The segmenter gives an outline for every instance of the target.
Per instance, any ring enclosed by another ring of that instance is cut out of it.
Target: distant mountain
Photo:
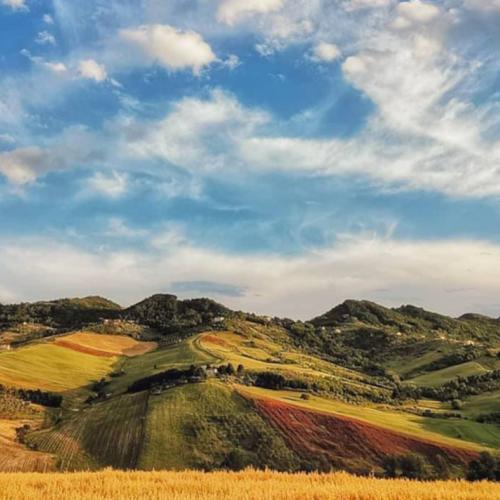
[[[82,298],[69,298],[47,301],[42,301],[31,303],[24,303],[8,305],[0,305],[0,326],[6,327],[22,323],[35,323],[58,329],[67,329],[78,328],[84,324],[98,321],[104,318],[114,318],[118,317],[121,310],[121,306],[107,299],[96,296],[91,296]]]
[[[436,313],[427,311],[419,307],[411,305],[405,305],[398,308],[387,308],[369,301],[346,300],[345,302],[335,307],[324,314],[312,319],[310,323],[317,327],[328,327],[332,328],[352,325],[379,328],[413,337],[440,338],[445,337],[449,339],[462,340],[496,341],[500,339],[500,320],[477,314],[465,314],[457,319]]]

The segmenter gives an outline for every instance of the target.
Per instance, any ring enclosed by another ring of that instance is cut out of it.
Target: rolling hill
[[[406,305],[392,310],[367,301],[348,301],[307,322],[265,317],[233,311],[209,299],[180,300],[171,295],[156,295],[125,309],[103,298],[91,297],[1,307],[0,398],[0,471],[97,470],[108,466],[119,469],[215,469],[270,468],[282,471],[346,470],[360,474],[387,474],[387,460],[415,456],[424,477],[463,477],[469,463],[485,451],[496,455],[500,449],[500,427],[498,399],[500,388],[500,321],[471,313],[455,319]]]

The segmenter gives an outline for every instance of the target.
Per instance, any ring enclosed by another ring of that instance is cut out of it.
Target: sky
[[[100,294],[126,306],[154,293],[173,293],[182,298],[208,296],[236,309],[308,320],[348,298],[372,300],[391,307],[409,303],[454,316],[471,311],[500,317],[500,0],[111,0],[0,0],[0,303]]]

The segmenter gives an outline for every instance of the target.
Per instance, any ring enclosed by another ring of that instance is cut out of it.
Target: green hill
[[[499,320],[472,314],[452,318],[407,305],[393,310],[371,302],[350,300],[309,321],[302,322],[233,311],[209,299],[181,300],[172,295],[158,294],[125,309],[99,296],[0,307],[4,339],[23,334],[23,340],[0,354],[0,408],[3,417],[20,426],[32,414],[38,423],[22,432],[23,454],[36,450],[62,470],[98,469],[103,467],[155,469],[162,468],[238,469],[247,466],[284,470],[345,469],[358,473],[381,472],[385,455],[419,453],[428,462],[429,475],[444,467],[450,476],[463,475],[467,462],[482,450],[500,450],[497,395],[500,390]],[[134,355],[117,348],[131,343],[134,337]],[[77,329],[78,335],[67,335]]]

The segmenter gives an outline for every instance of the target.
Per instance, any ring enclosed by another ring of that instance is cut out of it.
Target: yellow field
[[[110,372],[117,359],[116,357],[101,357],[79,352],[50,343],[40,343],[27,346],[16,350],[0,353],[0,383],[11,387],[38,388],[43,390],[59,392],[81,388],[89,384],[90,380],[97,380]]]
[[[398,500],[402,499],[423,500],[495,500],[500,498],[500,483],[468,483],[461,481],[422,482],[403,480],[388,480],[356,477],[344,473],[322,474],[294,474],[271,472],[246,471],[237,473],[225,472],[206,473],[193,471],[177,472],[120,472],[108,470],[96,473],[0,474],[0,500],[65,500],[69,499],[90,500],[144,499],[151,500],[219,500],[223,499],[246,500],[327,500]]]
[[[90,332],[77,332],[72,334],[57,338],[54,342],[58,345],[72,349],[76,351],[83,352],[90,354],[105,356],[118,356],[122,355],[129,356],[136,356],[144,354],[156,348],[157,344],[154,342],[141,342],[127,336],[119,335],[114,335],[98,334]]]
[[[32,425],[37,423],[30,420],[0,420],[0,471],[5,472],[11,471],[26,470],[44,472],[55,469],[55,461],[53,456],[45,453],[32,451],[16,440],[16,428],[26,424]]]

